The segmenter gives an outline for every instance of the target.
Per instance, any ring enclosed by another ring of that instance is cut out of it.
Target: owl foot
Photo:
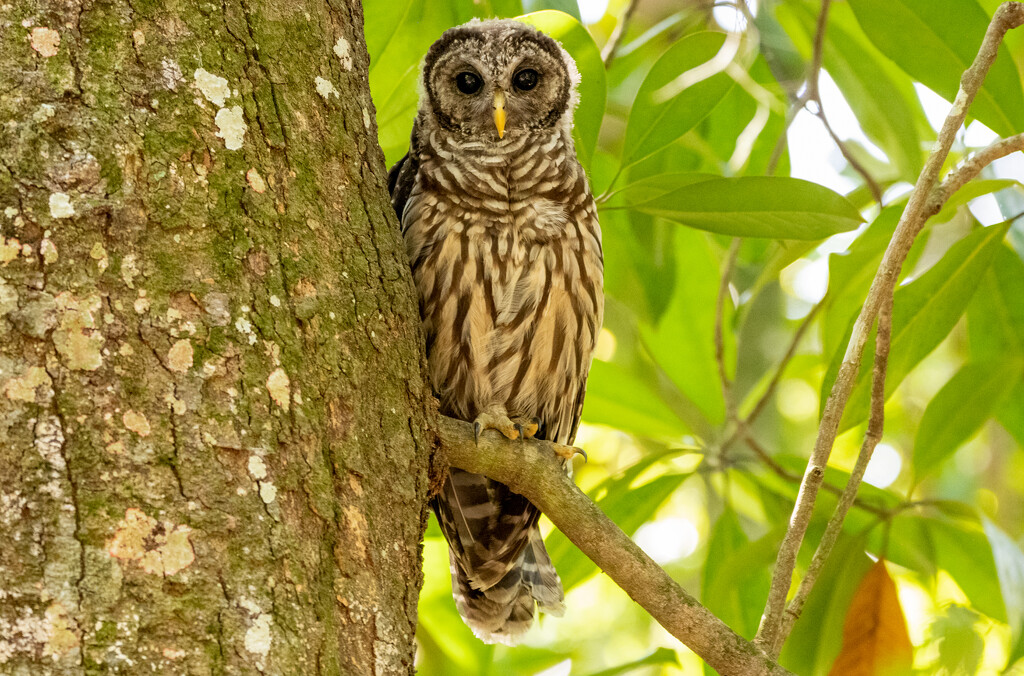
[[[519,437],[524,440],[533,438],[539,430],[540,424],[540,419],[536,417],[529,418],[521,417],[517,417],[512,419],[514,427],[519,433]]]
[[[515,440],[521,438],[521,434],[522,428],[514,422],[502,411],[484,412],[477,416],[474,422],[474,437],[477,445],[481,434],[484,430],[493,429],[498,431],[507,438],[511,440]]]
[[[570,445],[556,444],[553,444],[556,455],[568,461],[570,461],[578,454],[584,458],[584,462],[587,462],[588,456],[584,450]]]

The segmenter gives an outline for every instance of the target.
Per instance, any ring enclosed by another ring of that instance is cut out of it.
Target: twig
[[[825,304],[827,295],[811,308],[794,334],[787,350],[774,373],[772,380],[745,420],[747,425],[751,425],[759,416],[772,397],[780,382],[789,363],[795,355],[800,343],[816,317]]]
[[[829,11],[831,0],[822,0],[822,6],[818,16],[812,51],[812,58],[803,93],[795,100],[785,121],[784,127],[774,149],[766,170],[767,175],[773,175],[786,145],[788,131],[798,113],[804,108],[809,101],[818,99],[818,81],[823,60],[823,51]]]
[[[815,552],[810,565],[795,595],[787,607],[782,626],[772,647],[773,654],[777,654],[790,632],[794,623],[799,617],[811,591],[840,534],[843,523],[851,506],[854,502],[859,488],[874,451],[882,436],[884,428],[885,384],[890,347],[893,297],[889,295],[883,299],[878,318],[869,421],[866,434],[856,463],[845,488]]]
[[[970,156],[955,169],[949,173],[939,186],[935,193],[927,211],[929,216],[933,215],[939,211],[947,200],[965,184],[974,178],[987,166],[993,162],[1017,151],[1024,151],[1024,132],[1016,135],[999,140]]]
[[[770,453],[762,446],[750,432],[749,428],[744,427],[744,441],[765,465],[779,476],[791,482],[800,482],[802,476],[791,472],[774,460]],[[885,519],[891,516],[891,511],[870,504],[859,499],[855,499],[854,504],[866,511]],[[828,483],[823,483],[823,489],[838,496],[842,495],[843,491],[836,486]]]
[[[477,446],[470,423],[442,417],[437,431],[444,451],[453,466],[488,476],[505,484],[540,508],[567,537],[668,631],[689,647],[721,674],[740,676],[781,676],[791,674],[766,657],[758,648],[735,633],[683,589],[604,514],[565,474],[550,442],[532,440],[512,442],[493,433],[483,435]]]
[[[602,51],[601,56],[605,69],[609,68],[615,56],[622,39],[625,35],[630,20],[638,4],[638,0],[630,0],[627,5]]]
[[[714,334],[715,346],[715,355],[718,368],[720,383],[728,420],[734,420],[736,416],[731,390],[731,383],[725,362],[723,331],[725,295],[727,295],[742,240],[741,238],[734,238],[728,251],[725,268],[722,273],[717,297]]]
[[[876,202],[881,206],[883,194],[879,185],[857,158],[850,152],[845,143],[836,133],[828,121],[820,96],[816,94],[815,98],[818,108],[817,116],[845,159],[850,165],[864,180]]]
[[[766,389],[749,414],[738,424],[733,432],[720,446],[720,453],[724,453],[740,438],[745,436],[749,438],[749,428],[757,419],[773,396],[789,363],[795,355],[801,341],[818,313],[824,306],[827,296],[813,306],[794,334],[785,354],[774,371],[773,376]]]
[[[808,463],[787,532],[780,548],[765,609],[755,642],[773,655],[783,620],[783,609],[795,566],[797,554],[810,520],[817,492],[822,482],[826,465],[847,403],[853,388],[870,328],[884,299],[891,297],[902,265],[916,236],[924,225],[928,209],[934,207],[933,194],[942,165],[971,104],[997,54],[999,45],[1007,31],[1024,23],[1024,2],[1006,2],[998,8],[988,28],[977,57],[962,78],[959,92],[938,136],[936,143],[920,175],[883,258],[853,329],[840,369],[826,403],[814,448]]]

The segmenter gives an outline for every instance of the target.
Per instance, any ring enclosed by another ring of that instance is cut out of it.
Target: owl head
[[[475,20],[449,29],[432,45],[425,58],[422,69],[420,113],[421,123],[470,139],[496,142],[562,126],[571,129],[573,111],[577,102],[576,87],[580,79],[574,60],[555,40],[529,25],[513,20]]]

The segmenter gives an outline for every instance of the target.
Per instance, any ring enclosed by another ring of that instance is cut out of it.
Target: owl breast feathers
[[[447,31],[430,49],[422,66],[422,95],[408,154],[391,169],[388,187],[401,224],[417,290],[426,334],[430,378],[444,414],[476,423],[476,430],[496,429],[511,438],[532,435],[561,444],[572,444],[579,424],[587,375],[603,312],[601,241],[596,209],[586,177],[576,157],[571,132],[579,76],[573,60],[554,40],[525,24],[509,20],[474,21]],[[528,500],[486,477],[452,469],[433,507],[449,544],[453,591],[459,612],[476,635],[488,642],[515,643],[532,624],[536,606],[553,615],[562,613],[563,590],[537,528],[539,512]]]

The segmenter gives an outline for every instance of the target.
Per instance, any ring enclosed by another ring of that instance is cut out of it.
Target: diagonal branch
[[[787,607],[782,627],[772,647],[773,653],[777,653],[788,636],[794,623],[799,617],[811,591],[840,534],[846,516],[856,499],[857,493],[875,448],[882,438],[884,427],[885,383],[891,339],[892,312],[893,298],[890,294],[884,299],[879,313],[871,396],[871,407],[867,431],[854,468],[818,546],[807,572],[803,578],[797,592]]]
[[[602,51],[601,56],[605,69],[610,68],[611,64],[615,57],[621,41],[624,37],[633,14],[638,4],[638,0],[629,0],[627,5]]]
[[[755,641],[774,657],[782,628],[785,603],[795,567],[797,554],[810,521],[815,501],[845,408],[853,388],[870,328],[883,304],[890,302],[900,270],[914,240],[937,201],[933,196],[940,172],[957,132],[963,124],[968,109],[998,53],[998,48],[1006,31],[1024,24],[1024,2],[1005,2],[995,12],[975,60],[962,77],[959,92],[938,136],[935,146],[922,171],[885,253],[854,327],[837,377],[826,403],[814,448],[811,454],[786,535],[780,548],[762,621]]]
[[[689,647],[720,673],[727,676],[783,676],[791,673],[777,665],[755,646],[735,633],[680,586],[604,514],[566,475],[549,441],[510,441],[493,433],[482,436],[479,445],[475,444],[472,428],[468,423],[442,417],[438,431],[443,449],[452,465],[474,473],[480,473],[503,483],[538,506],[567,537],[668,631]]]
[[[798,113],[804,108],[809,101],[818,99],[818,82],[822,66],[825,37],[831,0],[822,0],[822,6],[818,16],[813,45],[812,58],[802,94],[794,101],[786,118],[784,127],[774,149],[766,171],[766,175],[773,175],[786,145],[788,131]]]

